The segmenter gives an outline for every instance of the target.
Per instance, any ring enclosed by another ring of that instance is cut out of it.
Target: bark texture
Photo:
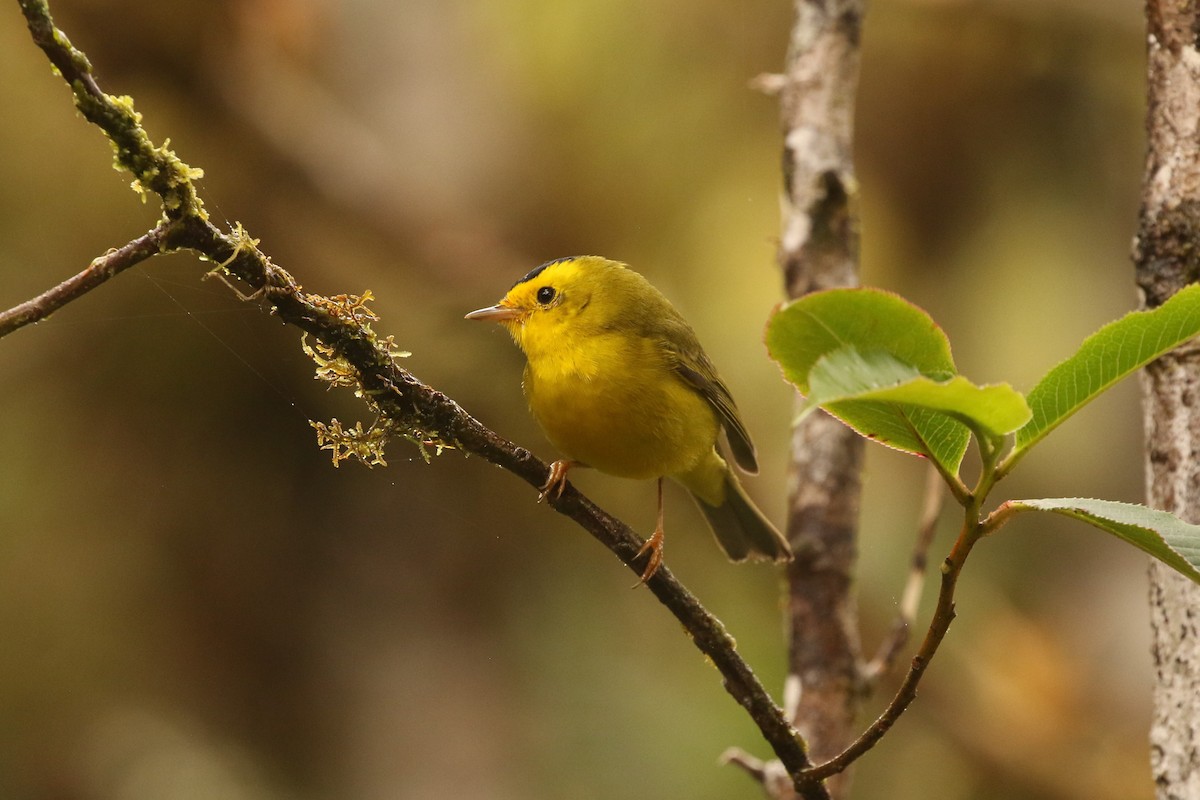
[[[1147,0],[1146,8],[1148,27],[1148,149],[1141,215],[1134,251],[1137,279],[1145,307],[1155,307],[1200,275],[1200,59],[1200,28],[1196,0]],[[1150,733],[1152,770],[1159,800],[1200,799],[1200,586],[1155,562],[1150,571],[1150,600],[1156,680],[1153,723]],[[1194,342],[1148,365],[1143,377],[1147,496],[1150,505],[1171,512],[1194,523],[1200,520],[1200,349]]]
[[[838,754],[851,740],[860,694],[860,647],[856,604],[852,591],[856,556],[863,440],[825,415],[816,413],[794,431],[789,484],[788,536],[796,557],[788,567],[789,667],[784,703],[794,723],[808,741],[813,762],[820,763]],[[858,284],[858,232],[853,200],[856,190],[852,157],[853,116],[859,71],[859,44],[864,7],[862,0],[795,0],[796,18],[781,87],[785,193],[779,259],[789,297],[797,297],[811,291]],[[847,796],[848,774],[833,777],[827,785],[833,798]]]

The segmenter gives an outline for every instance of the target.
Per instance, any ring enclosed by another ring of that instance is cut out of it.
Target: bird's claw
[[[641,575],[640,580],[631,587],[635,589],[644,584],[655,574],[661,565],[663,560],[664,535],[662,529],[658,527],[643,544],[632,560],[636,560],[649,553],[646,566]]]
[[[551,496],[555,500],[559,499],[567,483],[566,476],[571,467],[575,465],[573,461],[563,459],[552,462],[546,483],[540,487],[538,499],[539,504]]]

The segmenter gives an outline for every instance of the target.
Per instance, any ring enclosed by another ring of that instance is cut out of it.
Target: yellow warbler
[[[756,452],[729,393],[687,322],[646,279],[623,264],[593,255],[549,261],[520,279],[497,305],[471,312],[465,318],[500,322],[527,356],[523,385],[532,413],[553,445],[567,457],[553,463],[541,496],[561,494],[569,468],[586,465],[619,477],[658,480],[657,526],[637,555],[649,555],[641,580],[646,582],[661,565],[663,542],[662,478],[670,476],[693,495],[726,555],[735,562],[751,557],[785,560],[792,556],[788,543],[754,505],[715,446],[722,427],[736,463],[747,473],[757,472]]]

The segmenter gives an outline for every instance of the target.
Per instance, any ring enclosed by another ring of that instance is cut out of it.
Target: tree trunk
[[[851,741],[860,695],[860,649],[856,603],[852,591],[856,556],[863,440],[854,432],[823,414],[814,414],[794,431],[789,486],[788,537],[796,556],[788,568],[789,668],[784,700],[790,718],[809,743],[812,760],[817,764],[837,754]],[[796,20],[780,90],[784,144],[784,176],[786,191],[779,257],[789,297],[794,298],[813,290],[858,284],[858,228],[851,200],[856,191],[851,146],[859,67],[859,45],[864,3],[860,0],[795,0]],[[834,800],[848,795],[848,773],[831,778],[827,785]]]
[[[1200,275],[1200,95],[1200,21],[1195,0],[1147,0],[1146,8],[1148,27],[1148,149],[1139,232],[1133,249],[1137,278],[1145,307],[1154,308]],[[1150,598],[1156,680],[1153,723],[1150,734],[1152,771],[1160,800],[1200,799],[1200,587],[1154,561],[1150,571]],[[1200,365],[1200,346],[1191,343],[1147,366],[1143,379],[1147,495],[1148,503],[1192,522],[1200,522]]]

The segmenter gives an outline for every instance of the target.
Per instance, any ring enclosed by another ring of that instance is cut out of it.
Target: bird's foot
[[[540,503],[550,497],[556,500],[560,497],[566,485],[568,471],[577,463],[566,459],[554,460],[551,465],[546,483],[541,487],[538,502]]]
[[[648,553],[647,564],[638,583],[634,584],[631,588],[637,588],[645,583],[657,572],[663,560],[664,536],[662,527],[658,527],[643,544],[632,560],[637,560]]]

